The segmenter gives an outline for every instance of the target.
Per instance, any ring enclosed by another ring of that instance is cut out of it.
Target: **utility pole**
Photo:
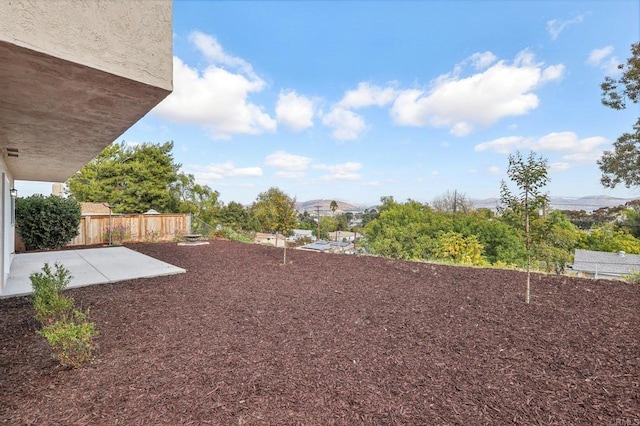
[[[320,205],[317,205],[313,207],[315,207],[317,212],[317,241],[321,240],[320,239]]]

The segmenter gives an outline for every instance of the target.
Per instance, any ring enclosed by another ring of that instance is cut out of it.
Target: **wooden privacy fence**
[[[94,215],[82,216],[79,228],[79,234],[67,246],[109,244],[110,240],[112,244],[119,244],[123,242],[146,242],[169,241],[186,234],[190,233],[191,223],[191,216],[187,214],[137,214],[133,215]]]

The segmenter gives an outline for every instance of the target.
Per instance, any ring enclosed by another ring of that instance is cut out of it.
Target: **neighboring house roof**
[[[620,276],[640,271],[640,255],[630,254],[625,254],[624,252],[614,253],[609,252],[593,251],[577,249],[575,252],[574,261],[572,267],[574,271],[582,272],[596,275]]]
[[[319,241],[298,247],[301,249],[318,251],[325,252],[339,250],[348,248],[353,244],[346,242],[341,242],[327,241],[321,240]]]
[[[83,216],[94,215],[109,215],[109,209],[105,203],[87,202],[81,202],[81,213]]]
[[[336,238],[336,236],[340,242],[343,238],[350,240],[354,238],[361,239],[362,235],[356,232],[344,231],[332,231],[334,232],[329,232],[329,236],[332,238]]]
[[[267,244],[276,245],[276,241],[278,247],[284,247],[285,241],[285,237],[281,234],[277,234],[260,233],[256,233],[254,240],[254,243],[259,244]]]

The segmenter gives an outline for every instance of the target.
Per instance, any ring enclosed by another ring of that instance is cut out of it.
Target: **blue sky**
[[[197,181],[219,191],[223,201],[253,202],[258,194],[275,185],[300,201],[322,198],[374,205],[382,195],[426,201],[449,190],[458,190],[473,198],[498,197],[500,180],[505,179],[509,153],[534,151],[549,160],[551,182],[546,188],[552,196],[608,195],[628,198],[640,196],[638,188],[603,189],[596,161],[620,134],[630,131],[640,112],[636,106],[620,113],[600,105],[600,84],[606,75],[616,76],[616,65],[629,57],[631,44],[640,40],[640,1],[385,1],[305,2],[174,1],[174,93],[117,140],[130,143],[175,141],[174,156],[184,172],[195,174]],[[20,196],[37,190],[38,185],[19,181]],[[43,192],[50,192],[50,184],[40,184]]]

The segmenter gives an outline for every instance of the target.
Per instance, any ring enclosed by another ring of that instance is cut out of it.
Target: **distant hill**
[[[630,201],[636,200],[633,198],[620,198],[602,195],[596,196],[572,197],[554,196],[550,197],[550,204],[553,209],[560,210],[583,210],[589,212],[596,210],[603,207],[614,207],[622,205]],[[330,211],[330,204],[332,200],[328,199],[318,199],[301,202],[296,202],[296,209],[301,212],[307,211],[311,213],[316,211],[316,206],[320,206],[320,211],[325,212]],[[366,209],[377,208],[377,206],[361,205],[351,203],[341,200],[336,200],[339,212],[352,211],[358,211],[362,212]],[[496,197],[483,199],[471,199],[474,208],[486,208],[495,210],[500,200]]]
[[[618,198],[604,195],[598,196],[572,197],[550,197],[550,204],[553,209],[560,210],[578,210],[593,211],[603,207],[614,207],[622,205],[635,199]],[[484,208],[495,209],[499,202],[499,198],[489,198],[480,200],[472,200],[473,204],[475,208]]]
[[[316,211],[318,206],[320,206],[320,211],[323,212],[330,211],[330,205],[333,200],[320,200],[313,200],[302,202],[296,202],[296,209],[301,212],[307,211],[311,213]],[[358,211],[365,209],[361,206],[359,206],[343,201],[335,200],[338,205],[338,211]]]

